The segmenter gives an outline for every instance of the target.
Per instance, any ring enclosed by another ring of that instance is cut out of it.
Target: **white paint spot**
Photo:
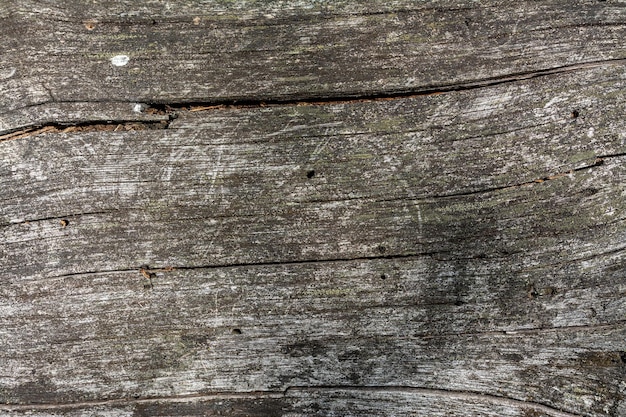
[[[111,64],[115,66],[123,66],[127,65],[129,61],[129,57],[126,55],[118,55],[111,58]]]
[[[587,133],[587,135],[589,138],[593,138],[594,134],[595,131],[593,127],[589,128],[589,129]]]
[[[133,111],[137,113],[141,113],[143,110],[144,109],[144,105],[140,103],[135,103],[133,107]]]

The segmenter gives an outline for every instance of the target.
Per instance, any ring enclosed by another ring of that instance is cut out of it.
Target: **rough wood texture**
[[[102,2],[87,9],[76,2],[22,1],[0,5],[4,45],[0,75],[0,416],[391,416],[626,416],[626,203],[626,88],[623,2],[562,1],[318,2]],[[128,55],[126,65],[113,66],[112,57]]]
[[[164,102],[297,99],[316,97],[357,96],[403,92],[467,83],[595,61],[626,58],[626,45],[623,41],[626,7],[622,1],[476,1],[472,0],[416,2],[407,0],[391,2],[377,0],[320,2],[309,0],[268,1],[179,1],[175,3],[127,0],[105,1],[86,6],[77,1],[21,1],[4,5],[2,67],[0,71],[0,85],[5,92],[0,103],[4,111],[54,101],[125,101]],[[130,59],[125,66],[111,66],[111,58],[123,54]]]

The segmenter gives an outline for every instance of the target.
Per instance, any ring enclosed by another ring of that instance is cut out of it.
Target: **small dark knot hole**
[[[315,171],[313,170],[309,170],[306,174],[307,178],[311,179],[312,178],[315,176]]]
[[[234,328],[233,330],[232,328],[232,333],[235,334],[242,334],[242,331],[240,329],[236,328]]]
[[[571,117],[574,119],[578,118],[580,115],[580,114],[579,110],[573,110],[571,113]]]

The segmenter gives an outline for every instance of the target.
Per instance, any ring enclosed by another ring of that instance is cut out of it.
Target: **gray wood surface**
[[[626,84],[623,1],[530,1],[348,2],[114,1],[85,6],[78,2],[22,1],[0,3],[4,46],[0,59],[0,416],[453,416],[626,416],[626,203]]]

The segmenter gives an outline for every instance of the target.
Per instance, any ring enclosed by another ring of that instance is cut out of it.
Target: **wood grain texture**
[[[624,1],[441,1],[437,2],[189,1],[112,1],[86,6],[77,2],[23,1],[0,4],[4,46],[0,59],[0,416],[422,416],[617,417],[626,415],[626,202],[626,65],[623,39]],[[127,54],[129,63],[115,67],[110,59]]]
[[[574,73],[567,82],[554,83],[558,76],[468,91],[389,101],[181,112],[166,130],[51,134],[4,141],[2,148],[3,225],[1,231],[3,275],[2,355],[9,371],[3,379],[3,402],[11,404],[81,402],[120,398],[173,397],[214,392],[260,391],[281,393],[294,386],[395,386],[475,393],[527,401],[591,416],[620,408],[625,359],[623,253],[623,133],[624,129],[623,66],[611,65]],[[522,409],[509,404],[512,415]]]
[[[3,19],[3,47],[0,70],[1,106],[5,111],[44,103],[72,101],[163,102],[256,100],[287,100],[316,97],[358,96],[411,91],[466,83],[576,64],[626,58],[623,40],[626,11],[623,1],[570,0],[522,1],[409,1],[323,2],[298,0],[280,1],[180,1],[175,4],[147,1],[110,1],[87,5],[76,2],[22,0],[6,7]],[[118,67],[111,64],[112,57],[126,55],[129,63]]]

